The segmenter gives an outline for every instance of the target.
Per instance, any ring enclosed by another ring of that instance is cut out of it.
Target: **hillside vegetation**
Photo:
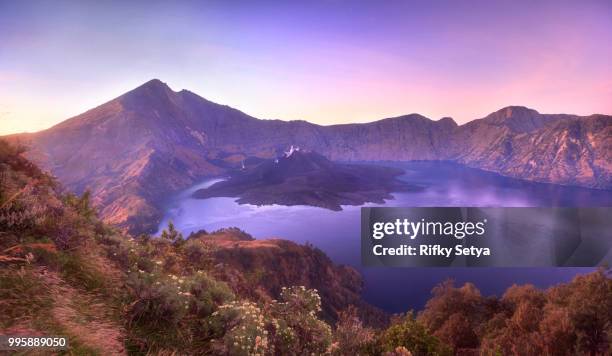
[[[484,297],[471,283],[457,288],[449,281],[437,287],[424,311],[391,317],[360,300],[361,278],[352,268],[334,265],[319,249],[282,240],[255,240],[248,234],[235,228],[211,232],[202,231],[183,238],[170,224],[159,238],[125,235],[100,221],[87,193],[77,196],[63,191],[55,180],[24,158],[21,150],[0,140],[0,334],[66,335],[71,347],[64,354],[81,355],[110,355],[133,354],[166,355],[186,354],[195,355],[325,355],[450,355],[454,354],[517,355],[608,355],[612,350],[612,278],[603,270],[577,277],[572,282],[544,290],[529,286],[513,286],[501,297]]]

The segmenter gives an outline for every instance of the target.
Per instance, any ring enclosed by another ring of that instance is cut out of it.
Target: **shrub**
[[[399,347],[403,347],[410,351],[414,356],[427,355],[452,355],[452,350],[447,346],[441,342],[434,336],[428,333],[425,327],[418,322],[412,313],[408,313],[382,333],[379,340],[379,344],[382,350],[377,353],[388,352],[394,352]]]
[[[317,315],[321,310],[321,300],[316,290],[307,289],[303,286],[298,287],[283,288],[280,295],[280,301],[271,304],[271,313],[275,322],[275,335],[274,342],[276,350],[282,354],[294,353],[299,354],[319,354],[329,352],[331,345],[332,335],[330,326],[323,321],[318,319]]]
[[[37,187],[34,181],[21,187],[11,187],[12,189],[3,187],[0,202],[0,230],[7,231],[25,231],[44,224],[48,214],[50,213],[44,186]]]
[[[168,326],[173,327],[184,317],[189,307],[189,298],[182,289],[183,279],[172,275],[172,279],[156,279],[154,274],[141,270],[130,272],[128,280],[128,285],[134,293],[136,299],[129,312],[130,321],[139,324],[145,324],[149,327],[164,327]]]
[[[212,253],[213,249],[210,245],[198,239],[191,239],[186,241],[182,248],[184,253],[188,260],[192,265],[201,267],[202,268],[211,266],[212,260]]]
[[[339,317],[334,335],[334,345],[335,353],[344,354],[363,354],[364,352],[374,340],[374,332],[372,329],[365,327],[357,315],[357,310],[354,306],[350,306],[348,309],[339,313]]]
[[[395,349],[395,350],[388,352],[384,353],[384,356],[412,356],[412,353],[404,347],[400,346]]]
[[[130,310],[130,321],[155,327],[162,326],[174,326],[188,314],[192,313],[200,317],[208,317],[215,310],[216,306],[233,299],[233,295],[226,285],[213,279],[201,272],[191,276],[162,275],[161,272],[156,271],[149,273],[143,270],[130,271],[128,285],[136,299]]]
[[[283,288],[279,301],[273,301],[263,307],[248,301],[235,302],[221,306],[218,311],[214,313],[213,323],[217,329],[224,330],[224,335],[216,340],[218,352],[235,355],[267,354],[296,355],[309,354],[327,354],[331,352],[331,343],[332,339],[331,328],[324,322],[318,319],[316,315],[320,310],[320,298],[315,290],[309,290],[303,287]]]
[[[92,207],[91,202],[91,195],[90,191],[85,191],[80,197],[72,193],[66,194],[63,198],[65,204],[69,207],[73,208],[78,214],[84,218],[89,221],[93,221],[97,218],[97,214],[96,210]]]
[[[274,352],[269,342],[267,329],[262,310],[254,303],[246,301],[238,301],[222,305],[215,314],[216,318],[215,322],[226,330],[219,348],[223,353],[233,355],[253,355],[257,354],[262,355]]]
[[[183,237],[181,233],[177,230],[176,229],[172,221],[169,221],[168,224],[167,228],[163,230],[161,234],[161,238],[167,240],[174,242],[181,240],[183,240]]]
[[[200,318],[208,318],[218,307],[226,302],[234,299],[234,296],[232,292],[226,284],[218,281],[201,271],[197,271],[190,286],[190,292],[193,297],[193,313]]]

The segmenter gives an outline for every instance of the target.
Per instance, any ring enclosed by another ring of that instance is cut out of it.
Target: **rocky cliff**
[[[388,320],[388,315],[379,309],[367,304],[361,297],[363,282],[361,275],[351,267],[334,264],[322,251],[311,245],[300,245],[290,241],[279,239],[270,239],[256,240],[238,229],[231,228],[209,233],[201,231],[190,236],[190,245],[200,241],[212,251],[215,276],[229,284],[238,294],[254,299],[269,300],[278,296],[285,285],[299,285],[311,289],[316,289],[321,297],[324,315],[327,320],[334,321],[338,319],[338,313],[352,305],[358,308],[360,317],[370,325],[384,325]]]
[[[612,116],[594,115],[583,117],[568,115],[552,115],[540,114],[536,111],[522,107],[508,107],[479,120],[472,121],[458,128],[453,137],[452,151],[448,158],[470,166],[495,172],[512,177],[535,181],[609,189],[612,185]]]

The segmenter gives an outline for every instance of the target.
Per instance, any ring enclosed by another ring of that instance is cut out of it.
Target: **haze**
[[[450,115],[460,123],[475,119],[508,105],[524,105],[545,113],[612,114],[612,3],[608,1],[469,2],[415,1],[311,1],[305,2],[241,1],[174,2],[0,1],[0,134],[44,129],[113,98],[155,77],[167,82],[174,90],[186,88],[212,101],[227,104],[259,118],[302,119],[321,124],[362,122],[415,112],[436,119]]]

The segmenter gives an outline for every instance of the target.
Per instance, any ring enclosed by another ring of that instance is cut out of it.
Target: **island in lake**
[[[309,205],[335,210],[342,210],[341,205],[362,205],[369,202],[382,204],[387,199],[393,199],[391,192],[414,190],[420,189],[398,179],[404,170],[395,168],[361,164],[346,164],[334,162],[315,152],[302,150],[293,146],[283,155],[275,159],[265,160],[253,167],[245,167],[231,174],[229,179],[219,182],[207,188],[198,190],[192,195],[196,198],[227,197],[236,197],[239,204],[270,205],[275,204],[288,206],[297,205]]]

